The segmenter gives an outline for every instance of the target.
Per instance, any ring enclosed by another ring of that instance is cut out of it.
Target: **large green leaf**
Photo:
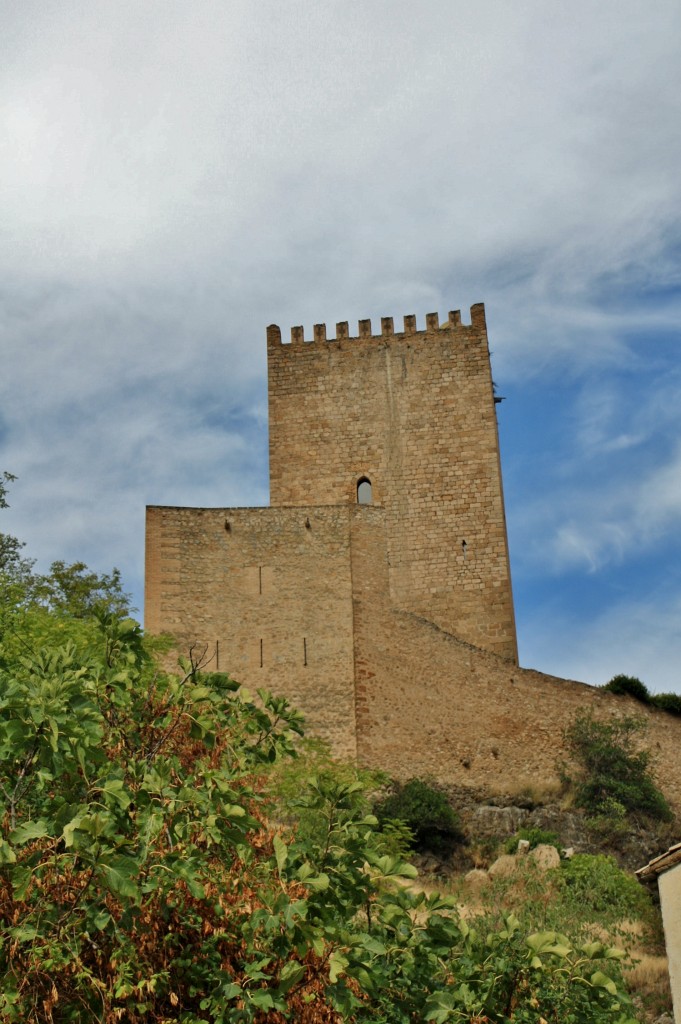
[[[101,788],[101,792],[105,797],[110,798],[116,803],[119,808],[123,810],[127,809],[130,804],[132,799],[123,780],[114,778],[107,780]]]
[[[117,895],[135,900],[139,897],[138,881],[139,867],[137,861],[130,857],[121,855],[114,855],[109,857],[104,857],[99,860],[98,867],[107,888]]]
[[[14,849],[8,844],[6,840],[0,838],[0,865],[6,865],[15,863],[17,858]]]
[[[329,957],[329,976],[331,983],[335,983],[342,974],[344,974],[349,964],[348,958],[338,950],[334,950]]]
[[[273,846],[278,870],[281,875],[288,859],[288,848],[281,838],[281,837],[278,833],[273,836]]]
[[[613,980],[600,971],[596,971],[591,976],[591,983],[596,987],[603,988],[613,995],[617,995],[617,986]]]
[[[279,993],[286,993],[299,981],[306,975],[306,969],[305,965],[291,959],[284,965],[280,973],[280,979],[278,987]]]
[[[11,842],[15,845],[20,845],[33,840],[42,838],[50,834],[49,823],[46,819],[41,818],[33,821],[29,821],[21,824],[11,833],[10,838]]]

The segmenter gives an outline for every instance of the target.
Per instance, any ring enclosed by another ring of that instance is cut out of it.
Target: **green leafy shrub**
[[[402,821],[413,834],[414,849],[425,850],[440,854],[445,853],[463,839],[459,817],[450,804],[445,794],[428,780],[414,778],[403,784],[394,782],[392,793],[374,803],[374,812],[381,824],[393,821]]]
[[[669,822],[674,816],[665,798],[656,785],[650,769],[650,753],[638,745],[645,732],[645,722],[637,718],[629,717],[610,722],[597,721],[589,712],[582,712],[565,732],[566,743],[579,767],[576,776],[567,778],[575,788],[576,803],[593,816],[610,816],[617,820],[621,819],[621,808],[627,815]]]
[[[651,696],[646,686],[641,680],[636,677],[620,674],[615,676],[607,683],[602,688],[607,691],[617,694],[631,696],[643,703],[648,704],[651,700]]]
[[[651,903],[649,894],[632,875],[620,869],[613,857],[602,854],[577,854],[562,863],[559,870],[560,900],[565,907],[576,906],[583,917],[590,916],[592,920],[601,922],[640,918],[650,915]]]
[[[298,839],[304,842],[318,842],[326,827],[325,821],[319,817],[318,809],[309,803],[309,783],[313,779],[330,789],[334,786],[353,786],[353,812],[366,816],[372,812],[372,795],[387,784],[388,778],[384,772],[365,768],[353,762],[335,760],[331,755],[329,744],[317,738],[302,736],[296,743],[290,757],[277,759],[270,769],[267,788],[272,802],[270,818],[274,821],[295,829]],[[413,836],[400,821],[385,825],[386,851],[405,856],[411,847]]]
[[[508,839],[505,845],[505,852],[508,854],[516,853],[519,840],[525,840],[529,842],[531,850],[541,844],[551,845],[560,851],[561,847],[558,834],[552,831],[545,830],[535,827],[522,828],[512,837]]]
[[[616,799],[607,796],[600,804],[598,813],[590,813],[584,822],[593,842],[606,849],[616,849],[626,842],[631,833],[631,821],[626,807]]]
[[[580,946],[557,932],[527,932],[511,914],[492,928],[474,929],[459,918],[454,899],[411,892],[399,882],[417,875],[411,864],[385,852],[376,817],[366,812],[367,784],[340,771],[299,778],[300,803],[319,823],[304,836],[270,821],[269,766],[278,758],[291,756],[301,720],[283,701],[261,692],[256,705],[226,675],[202,673],[191,661],[179,677],[157,671],[135,623],[104,616],[99,621],[78,619],[75,643],[36,649],[29,639],[20,657],[7,647],[0,669],[0,779],[6,810],[0,825],[0,1021],[4,1024],[71,1024],[123,1020],[131,1024],[259,1024],[292,1020],[305,1024],[449,1022],[485,1019],[492,1024],[564,1019],[580,1024],[623,1024],[628,1020],[616,952],[600,943]],[[438,823],[452,829],[452,816],[440,810]],[[31,616],[22,623],[29,638]]]
[[[99,622],[75,620],[74,636],[84,645],[80,652],[68,637],[70,622],[62,619],[64,645],[40,648],[31,643],[32,614],[23,619],[25,646],[20,658],[6,647],[0,671],[0,779],[6,810],[0,828],[0,1020],[29,1022],[110,1020],[149,1021],[175,1019],[174,1006],[199,1007],[200,999],[191,996],[229,981],[238,984],[251,959],[236,952],[241,939],[233,927],[247,915],[249,893],[272,852],[272,839],[264,828],[253,773],[287,747],[300,719],[282,702],[263,694],[261,707],[244,700],[227,676],[203,675],[190,663],[180,678],[157,672],[144,650],[138,624],[104,615]],[[42,613],[35,618],[39,636],[42,631]]]
[[[677,715],[681,715],[681,695],[674,693],[651,694],[651,702],[654,706],[673,714]]]

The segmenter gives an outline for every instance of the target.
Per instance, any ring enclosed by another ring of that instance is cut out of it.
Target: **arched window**
[[[372,486],[370,480],[363,476],[358,482],[357,487],[357,500],[358,504],[372,504]]]

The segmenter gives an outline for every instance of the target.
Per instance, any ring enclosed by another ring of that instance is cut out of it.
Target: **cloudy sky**
[[[486,303],[494,377],[505,400],[498,408],[521,664],[600,685],[618,671],[640,676],[654,691],[681,691],[681,11],[677,0],[182,0],[0,0],[0,467],[17,475],[0,527],[23,538],[42,569],[55,559],[84,560],[103,572],[117,565],[141,609],[145,504],[248,505],[268,503],[265,326],[338,321],[415,313],[421,328],[427,313]]]

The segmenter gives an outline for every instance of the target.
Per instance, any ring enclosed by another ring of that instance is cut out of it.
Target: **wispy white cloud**
[[[562,572],[584,571],[594,573],[658,551],[681,534],[681,374],[674,344],[666,346],[667,360],[659,353],[647,359],[647,347],[639,342],[627,349],[629,355],[609,368],[592,373],[581,370],[579,380],[561,389],[562,407],[550,413],[558,425],[550,432],[552,449],[531,438],[514,477],[512,490],[526,488],[533,500],[511,511],[511,526],[517,542],[515,560],[520,572],[534,575],[547,572],[558,578]],[[536,461],[531,448],[534,444],[542,453],[541,461]]]
[[[581,478],[573,465],[571,473],[565,473],[561,484],[547,487],[544,494],[534,501],[530,514],[520,513],[525,520],[524,540],[520,545],[523,565],[535,572],[544,570],[557,577],[563,572],[582,568],[592,574],[610,565],[619,565],[627,559],[636,559],[667,541],[674,542],[681,533],[681,447],[655,468],[624,480],[619,475],[609,478],[605,467],[597,480],[591,475]],[[605,446],[602,453],[612,450]]]

